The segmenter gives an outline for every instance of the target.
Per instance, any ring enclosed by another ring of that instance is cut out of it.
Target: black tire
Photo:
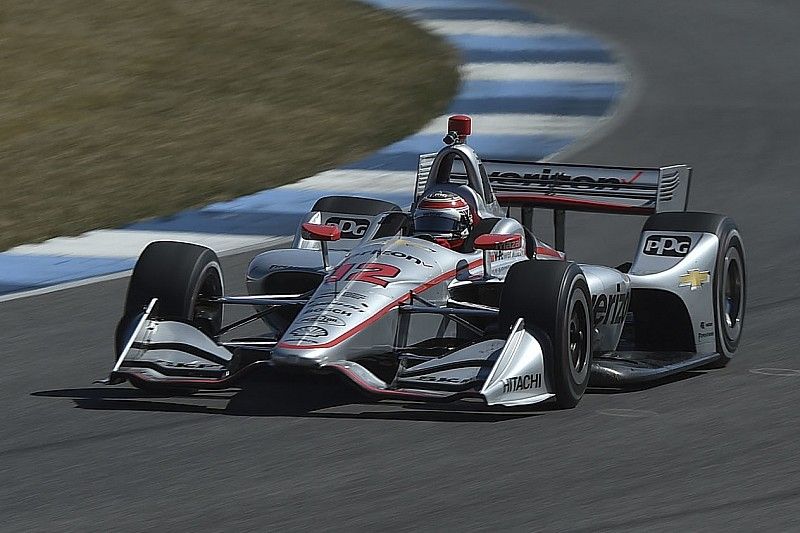
[[[740,343],[746,308],[746,271],[743,241],[735,223],[731,218],[718,214],[698,212],[658,213],[650,217],[644,225],[643,231],[676,231],[713,233],[719,238],[719,244],[713,277],[713,301],[716,344],[717,351],[720,355],[717,361],[709,366],[718,368],[727,365],[733,357]]]
[[[115,341],[116,360],[122,352],[144,310],[153,298],[159,298],[154,314],[161,318],[182,320],[190,322],[209,336],[216,336],[222,325],[222,304],[198,304],[199,297],[220,297],[224,294],[222,273],[217,254],[206,247],[182,242],[158,241],[148,245],[137,260],[129,285],[123,315],[116,328]],[[131,383],[134,387],[156,394],[182,395],[191,394],[195,390],[167,386],[132,378]]]
[[[148,245],[139,257],[130,280],[122,319],[118,323],[115,339],[116,354],[120,354],[142,312],[153,298],[158,298],[155,314],[161,318],[187,321],[211,337],[215,336],[222,327],[222,304],[198,304],[198,299],[205,297],[221,297],[223,293],[223,279],[218,257],[212,250],[195,244],[167,241],[158,241]]]
[[[527,260],[516,263],[508,272],[500,299],[500,331],[507,331],[519,318],[523,318],[527,329],[545,335],[550,340],[549,355],[545,359],[546,370],[550,366],[557,407],[564,409],[575,407],[585,392],[591,374],[593,318],[591,298],[585,276],[577,264],[568,262]]]

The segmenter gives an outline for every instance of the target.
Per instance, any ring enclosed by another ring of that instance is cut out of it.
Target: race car
[[[746,283],[743,241],[735,223],[726,216],[686,211],[691,169],[683,164],[658,168],[595,167],[535,162],[483,160],[465,143],[473,127],[468,115],[451,116],[442,150],[420,156],[413,202],[408,210],[378,199],[336,196],[320,198],[299,226],[291,248],[265,251],[251,260],[246,279],[248,295],[225,295],[220,261],[212,250],[191,243],[164,241],[151,243],[139,257],[130,280],[123,314],[116,331],[116,360],[106,384],[130,383],[144,389],[196,390],[230,388],[256,367],[339,374],[373,397],[425,401],[479,400],[488,405],[517,406],[549,401],[564,409],[577,405],[588,386],[622,388],[637,386],[697,367],[724,366],[738,349],[745,312]],[[648,216],[632,262],[613,267],[570,262],[564,252],[564,218],[569,210]],[[530,232],[533,209],[553,209],[556,245],[549,246]],[[232,305],[253,306],[252,315],[224,325],[222,309]],[[262,335],[231,339],[231,332],[250,323],[262,323]]]

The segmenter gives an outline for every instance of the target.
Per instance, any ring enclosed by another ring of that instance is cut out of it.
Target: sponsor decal
[[[652,235],[647,237],[643,249],[643,253],[647,255],[675,257],[685,257],[688,253],[692,243],[691,238],[687,236]]]
[[[366,219],[356,218],[334,217],[329,217],[324,224],[329,225],[335,225],[339,227],[341,234],[341,238],[348,239],[359,239],[364,236],[370,224],[370,221]]]
[[[406,246],[418,248],[426,251],[435,253],[437,251],[426,243],[429,241],[420,241],[417,239],[404,239],[400,238],[395,241],[395,244],[401,244]]]
[[[347,298],[358,300],[362,300],[366,299],[366,295],[361,294],[348,291],[344,291],[346,292],[341,293],[341,296]]]
[[[691,269],[685,274],[680,276],[679,281],[679,287],[690,287],[690,290],[696,290],[706,283],[710,282],[710,272],[706,270],[702,271],[698,269]]]
[[[497,277],[501,277],[506,274],[509,269],[514,265],[510,264],[504,264],[497,267],[495,262],[492,265],[491,273]]]
[[[524,256],[524,252],[522,248],[516,248],[518,249],[502,250],[489,250],[489,257],[491,261],[499,261],[511,259]]]
[[[490,175],[495,190],[501,190],[504,185],[520,187],[520,180],[530,182],[523,185],[532,186],[543,186],[550,189],[561,188],[568,188],[580,190],[618,190],[621,185],[630,183],[618,177],[600,177],[596,178],[585,175],[579,175],[573,176],[564,172],[553,172],[551,168],[544,167],[540,173],[523,173],[494,171]],[[552,190],[549,194],[556,194]],[[636,176],[630,180],[635,181]]]
[[[368,297],[365,295],[349,291],[345,291],[340,293],[336,292],[329,292],[318,294],[317,301],[327,298],[330,298],[334,300],[338,297],[342,297],[355,300],[363,300]]]
[[[524,375],[506,378],[502,380],[503,386],[503,393],[514,392],[541,387],[542,382],[541,373],[533,373]]]
[[[294,269],[296,267],[288,265],[281,265],[273,264],[275,265],[270,265],[268,268],[269,271],[276,270]]]
[[[157,359],[155,363],[165,367],[184,368],[192,369],[215,368],[219,368],[222,366],[218,364],[206,363],[197,361],[185,362],[181,362],[169,361],[161,359]]]
[[[438,377],[436,376],[423,376],[425,375],[414,378],[419,381],[429,382],[446,383],[451,383],[458,384],[470,382],[471,378]]]
[[[295,337],[323,337],[328,335],[328,331],[324,328],[317,326],[302,326],[295,329],[288,334]]]
[[[313,307],[309,307],[305,312],[310,314],[317,313],[321,314],[324,313],[330,313],[345,317],[349,317],[353,315],[353,311],[360,313],[364,313],[364,310],[352,305],[339,302],[332,302],[322,305],[314,305]]]
[[[629,301],[629,294],[620,292],[608,295],[603,294],[592,296],[592,305],[594,313],[594,325],[618,324],[623,322],[627,313],[627,308]]]
[[[299,321],[302,323],[311,322],[328,325],[337,326],[346,326],[345,322],[341,319],[335,316],[328,315],[322,314],[316,315],[305,316]]]
[[[699,325],[701,330],[711,330],[709,331],[702,331],[698,332],[698,339],[702,339],[716,336],[713,330],[713,322],[709,322],[701,321]]]
[[[354,258],[366,255],[374,255],[375,257],[388,256],[407,260],[416,264],[429,268],[433,268],[433,266],[416,257],[394,250],[383,250],[378,248],[376,249],[368,250],[347,256],[350,258]]]
[[[389,280],[396,277],[400,273],[400,269],[393,265],[377,263],[361,263],[357,265],[353,263],[343,263],[336,268],[324,281],[328,283],[342,281],[360,281],[377,285],[381,287],[385,287],[389,284]]]

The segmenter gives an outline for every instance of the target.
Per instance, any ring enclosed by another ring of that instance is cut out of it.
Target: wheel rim
[[[586,368],[589,355],[589,335],[587,315],[587,309],[583,299],[576,299],[572,301],[569,318],[568,343],[568,348],[572,372],[577,377],[583,374]]]
[[[203,273],[193,298],[193,307],[191,311],[191,321],[207,334],[211,336],[216,335],[216,330],[220,327],[222,320],[222,304],[208,301],[223,296],[223,286],[220,271],[214,264],[210,264]]]
[[[721,308],[722,330],[727,340],[735,342],[740,335],[744,308],[744,282],[741,255],[736,247],[730,247],[724,258],[722,275]]]

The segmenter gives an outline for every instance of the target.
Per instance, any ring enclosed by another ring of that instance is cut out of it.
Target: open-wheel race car
[[[320,198],[299,226],[291,248],[265,251],[251,261],[246,277],[248,296],[225,295],[220,263],[214,251],[194,244],[163,241],[150,244],[139,257],[131,278],[123,315],[116,330],[116,361],[107,383],[129,382],[138,388],[215,389],[231,387],[254,368],[269,367],[339,373],[371,396],[441,402],[475,397],[490,405],[516,406],[551,400],[562,409],[576,406],[588,386],[626,388],[698,367],[726,365],[738,347],[745,310],[745,265],[742,239],[732,219],[717,214],[685,212],[692,169],[684,165],[655,168],[616,168],[544,163],[483,160],[464,142],[472,130],[469,116],[451,116],[444,147],[437,153],[420,156],[413,204],[408,211],[382,200],[339,196]],[[570,262],[564,254],[564,217],[567,210],[647,215],[633,261],[616,268]],[[555,246],[543,243],[530,232],[535,207],[554,210]],[[223,308],[233,305],[253,306],[253,315],[224,325]],[[263,335],[233,339],[230,333],[245,324],[263,321]]]

